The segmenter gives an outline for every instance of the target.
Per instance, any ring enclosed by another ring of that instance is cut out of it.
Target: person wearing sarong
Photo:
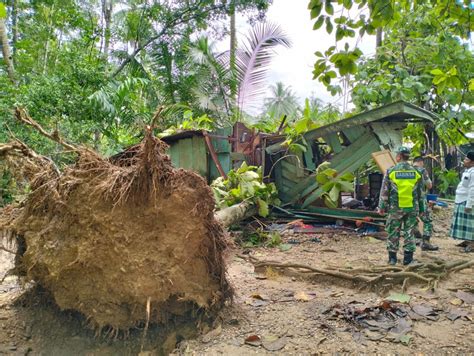
[[[461,180],[456,189],[455,204],[454,212],[450,232],[450,236],[455,239],[464,241],[464,252],[474,252],[474,214],[473,210],[474,202],[474,151],[470,151],[466,156],[463,162],[466,169],[462,175]]]

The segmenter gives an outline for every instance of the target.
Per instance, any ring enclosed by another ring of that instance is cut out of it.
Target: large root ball
[[[81,311],[94,328],[110,327],[120,331],[148,322],[166,322],[171,316],[217,311],[231,292],[226,280],[222,256],[224,246],[223,231],[213,216],[214,204],[212,193],[202,178],[191,172],[172,168],[169,159],[164,153],[164,144],[149,134],[140,145],[113,160],[105,160],[88,150],[83,150],[77,163],[60,174],[41,174],[33,183],[33,190],[13,225],[15,231],[24,237],[26,248],[22,262],[28,277],[50,291],[60,309]]]

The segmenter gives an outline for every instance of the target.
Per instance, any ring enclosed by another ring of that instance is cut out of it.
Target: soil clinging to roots
[[[60,173],[46,164],[40,169],[31,183],[32,191],[21,207],[8,210],[11,218],[7,226],[2,226],[23,238],[26,249],[21,260],[21,269],[27,276],[50,292],[61,310],[78,310],[86,317],[91,326],[99,330],[105,327],[120,331],[150,323],[164,323],[176,316],[213,315],[232,293],[226,280],[222,254],[225,247],[223,230],[213,215],[214,201],[211,191],[203,179],[192,172],[173,168],[168,157],[164,153],[166,145],[154,137],[150,129],[141,144],[121,155],[108,160],[85,148],[77,149],[79,158],[75,164]]]

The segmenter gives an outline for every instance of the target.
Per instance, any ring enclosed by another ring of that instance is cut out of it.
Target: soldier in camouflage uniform
[[[422,176],[423,182],[422,189],[422,193],[423,201],[425,205],[425,212],[420,214],[420,218],[423,223],[423,232],[421,246],[421,251],[436,251],[439,249],[438,246],[433,245],[429,242],[433,231],[433,226],[430,206],[429,205],[426,199],[426,194],[432,187],[432,182],[429,176],[428,172],[424,167],[424,161],[423,157],[419,156],[414,158],[413,165],[418,171]]]
[[[387,246],[389,257],[389,264],[394,265],[397,263],[397,252],[399,248],[400,238],[403,233],[404,238],[404,257],[403,264],[408,266],[413,260],[413,254],[416,249],[414,231],[417,225],[417,217],[419,213],[424,211],[424,204],[422,198],[422,179],[421,174],[412,166],[408,162],[410,151],[407,147],[401,147],[397,150],[396,165],[387,170],[382,183],[378,210],[380,214],[388,213],[386,227],[388,234]]]

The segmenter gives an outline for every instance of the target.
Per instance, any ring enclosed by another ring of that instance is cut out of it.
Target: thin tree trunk
[[[16,54],[17,50],[16,50],[18,38],[18,30],[17,19],[18,13],[17,4],[17,0],[11,0],[12,14],[12,33],[13,31],[12,40],[12,44],[13,52],[12,61],[14,66],[16,66],[16,59],[17,61]]]
[[[237,86],[234,80],[236,76],[236,50],[237,46],[236,29],[236,21],[235,4],[235,0],[232,0],[230,7],[230,69],[232,76],[233,80],[231,83],[231,96],[233,101],[235,102],[237,97]]]
[[[3,58],[5,62],[8,76],[11,82],[14,84],[16,83],[15,78],[15,73],[13,63],[11,59],[11,55],[10,48],[8,41],[7,32],[4,18],[0,18],[0,41],[2,45],[2,50]]]
[[[43,66],[42,73],[45,74],[47,69],[47,65],[49,50],[50,43],[49,38],[46,41],[45,50],[43,58]]]
[[[383,29],[380,27],[378,27],[376,33],[376,48],[378,48],[382,46],[383,42]]]
[[[166,77],[168,84],[171,103],[175,104],[176,102],[174,86],[173,78],[172,74],[173,60],[172,54],[169,51],[167,44],[163,44],[162,47],[164,64],[165,64],[166,73]]]
[[[50,16],[48,23],[48,31],[47,38],[45,46],[45,50],[43,58],[43,68],[42,73],[45,74],[46,74],[48,58],[49,54],[50,45],[50,41],[49,37],[51,32],[52,32],[52,18],[54,10],[54,2],[51,6],[51,12],[49,16]]]
[[[111,33],[111,25],[113,6],[113,0],[102,0],[102,8],[104,19],[105,24],[104,33],[104,49],[103,53],[105,58],[107,59],[108,57],[110,43]]]

